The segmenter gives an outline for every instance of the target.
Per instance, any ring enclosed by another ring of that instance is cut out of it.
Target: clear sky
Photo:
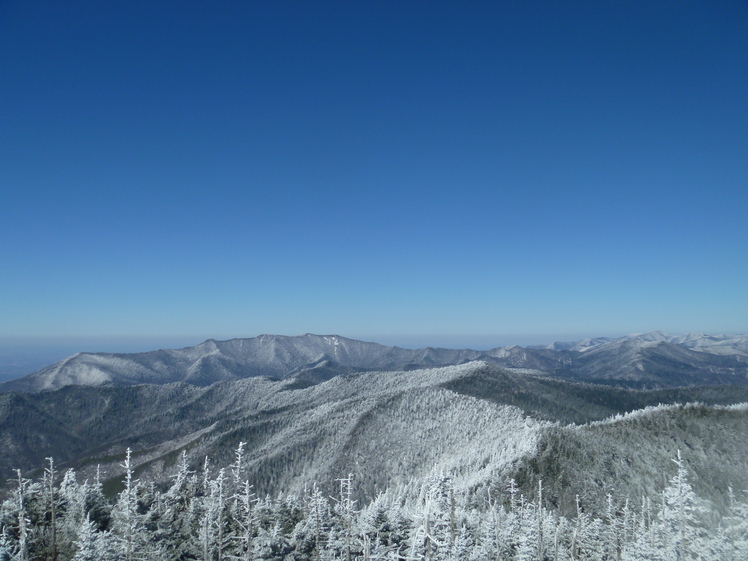
[[[0,0],[0,337],[125,337],[222,338],[271,334],[332,333],[389,343],[493,346],[645,331],[748,332],[748,4],[743,1],[512,2],[374,1],[370,2],[130,0],[126,2]]]

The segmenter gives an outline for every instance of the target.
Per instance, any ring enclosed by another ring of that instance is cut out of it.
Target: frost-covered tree
[[[234,538],[238,543],[238,551],[236,557],[245,561],[251,561],[254,557],[254,539],[257,523],[256,524],[255,504],[257,500],[250,484],[248,480],[244,482],[244,487],[239,499],[239,509],[236,520],[240,530],[239,534]]]
[[[649,558],[653,561],[661,561],[665,559],[665,552],[662,547],[662,526],[656,515],[651,498],[642,495],[641,502],[641,509],[637,517],[638,521],[632,531],[631,538],[624,543],[621,557],[622,561],[635,561]]]
[[[738,501],[731,488],[730,491],[730,499],[729,512],[723,521],[724,525],[721,529],[721,540],[725,546],[722,552],[724,561],[741,561],[748,557],[748,501],[745,500],[747,492],[743,492],[743,501]]]
[[[330,536],[328,539],[328,548],[338,552],[341,558],[347,561],[351,561],[354,547],[353,525],[356,512],[355,508],[356,502],[353,498],[353,474],[349,473],[347,477],[341,478],[337,480],[339,487],[339,494],[335,501],[334,512],[338,522],[338,526],[332,526],[330,530]]]
[[[422,480],[418,498],[404,488],[383,493],[359,510],[355,508],[351,476],[336,481],[341,491],[335,499],[325,497],[316,485],[299,497],[295,493],[257,500],[248,479],[237,488],[242,462],[241,446],[234,465],[214,471],[192,472],[183,453],[171,486],[163,494],[154,484],[135,480],[131,453],[126,454],[124,488],[114,503],[111,530],[92,514],[102,496],[100,483],[78,483],[71,469],[55,487],[51,461],[47,477],[36,483],[20,476],[11,494],[0,505],[0,561],[39,561],[52,558],[50,496],[55,498],[57,561],[145,561],[167,559],[175,561],[342,561],[348,558],[363,561],[402,560],[465,561],[745,561],[748,557],[748,503],[744,494],[732,494],[728,510],[720,522],[690,486],[685,462],[678,455],[675,474],[657,500],[644,496],[635,509],[626,501],[616,504],[611,494],[606,495],[607,509],[599,517],[586,512],[578,499],[576,516],[568,519],[547,508],[545,486],[539,481],[532,500],[527,500],[510,481],[507,501],[492,501],[490,491],[457,489],[449,476],[432,475]]]
[[[673,461],[677,467],[676,474],[672,477],[668,486],[662,493],[662,507],[659,516],[662,523],[663,541],[663,548],[668,556],[674,560],[683,561],[690,559],[700,559],[700,552],[706,547],[708,538],[707,523],[706,519],[709,511],[704,501],[697,496],[689,483],[687,470],[679,450],[676,457]]]
[[[624,540],[624,520],[618,517],[612,494],[610,491],[607,495],[607,503],[605,517],[605,522],[601,546],[602,552],[605,558],[615,561],[620,561]]]
[[[116,542],[108,531],[102,532],[97,530],[96,524],[87,517],[80,524],[77,538],[74,543],[75,551],[71,561],[118,561],[120,558],[120,550],[117,546]]]
[[[598,519],[594,519],[584,512],[578,494],[576,500],[576,506],[577,514],[573,526],[570,548],[570,555],[572,560],[590,560],[597,559],[601,557],[599,550],[599,539],[602,528],[602,522]]]
[[[193,503],[201,490],[198,478],[194,471],[190,470],[185,451],[183,452],[178,463],[177,473],[172,477],[173,481],[170,487],[160,498],[160,505],[161,511],[157,524],[165,555],[172,559],[185,559],[196,556],[197,549],[194,545],[193,534],[193,528],[197,525],[195,509]]]
[[[540,508],[532,502],[529,503],[522,501],[520,508],[519,524],[515,540],[516,544],[516,552],[514,558],[518,561],[536,561],[541,559],[539,552],[542,551],[542,535],[539,530],[542,526],[542,521]]]
[[[64,559],[69,558],[74,548],[74,543],[84,520],[88,517],[86,506],[89,487],[87,483],[79,484],[76,478],[76,474],[73,469],[69,469],[65,473],[58,489],[55,493],[55,500],[56,508],[55,517],[56,521],[55,525],[56,529],[55,548],[60,558]]]
[[[472,534],[464,524],[458,532],[452,545],[449,557],[450,561],[465,561],[470,559],[471,554],[475,547],[475,541]]]
[[[400,497],[380,493],[374,501],[362,509],[357,518],[356,533],[361,541],[368,540],[369,553],[372,558],[377,559],[381,558],[386,559],[404,557],[405,551],[408,547],[411,528],[410,514],[406,513]]]
[[[136,508],[136,488],[139,482],[133,479],[133,470],[131,458],[131,449],[127,447],[125,461],[122,466],[125,470],[124,490],[120,493],[113,512],[113,530],[121,545],[121,555],[125,561],[134,561],[136,550],[136,543],[139,526],[139,517]]]
[[[49,465],[45,469],[44,473],[43,494],[43,501],[48,516],[47,520],[48,524],[48,556],[52,561],[56,561],[57,557],[57,515],[58,499],[55,487],[55,481],[56,473],[54,463],[54,459],[51,457],[46,458]]]
[[[418,510],[415,514],[411,540],[410,556],[422,557],[426,560],[440,561],[449,559],[456,537],[455,499],[451,479],[441,474],[429,477],[422,488],[418,504]]]
[[[3,526],[0,535],[0,561],[10,561],[13,556],[13,548],[12,543],[6,532],[6,528]]]
[[[17,508],[17,521],[18,525],[17,536],[17,551],[14,557],[14,561],[28,561],[29,557],[29,551],[28,544],[29,532],[28,527],[30,521],[26,509],[26,497],[27,487],[29,480],[23,478],[20,470],[16,470],[18,487],[16,492]]]
[[[401,510],[390,504],[384,494],[379,494],[370,504],[363,508],[358,517],[356,534],[365,546],[369,557],[385,557],[392,555],[401,541],[397,537],[396,524],[393,515]]]
[[[116,502],[112,511],[112,533],[118,546],[118,555],[124,561],[143,561],[159,559],[162,555],[160,543],[156,540],[147,523],[153,504],[153,493],[138,480],[134,479],[134,470],[131,451],[128,447],[124,462],[121,466],[125,469],[124,489],[119,494]]]
[[[93,483],[86,482],[80,490],[84,493],[85,509],[86,516],[95,523],[98,530],[101,531],[111,530],[111,525],[112,505],[103,492],[103,486],[101,482],[101,471],[98,465]]]
[[[303,517],[294,528],[293,535],[296,550],[299,555],[306,555],[311,559],[317,560],[321,558],[321,553],[326,545],[326,539],[329,535],[332,515],[329,504],[315,483],[310,491],[305,492]]]
[[[213,561],[211,560],[223,561],[229,537],[226,532],[227,520],[227,498],[226,494],[227,480],[224,468],[220,469],[215,480],[208,480],[208,491],[202,500],[202,517],[200,523],[199,536],[201,547],[203,561]]]

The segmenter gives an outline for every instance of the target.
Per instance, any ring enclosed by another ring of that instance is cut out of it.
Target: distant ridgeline
[[[672,336],[656,333],[612,340],[598,339],[537,349],[514,347],[484,351],[437,349],[406,350],[332,336],[260,337],[130,355],[80,354],[4,386],[0,398],[0,476],[6,497],[0,519],[0,559],[206,559],[347,559],[404,559],[746,559],[745,491],[748,487],[748,399],[746,339],[738,336]]]
[[[412,350],[353,340],[338,336],[305,335],[294,337],[264,335],[254,338],[223,341],[210,340],[193,347],[132,354],[79,353],[25,377],[0,384],[0,391],[31,392],[58,388],[68,385],[115,385],[164,384],[182,381],[200,387],[220,381],[231,381],[255,377],[278,379],[296,378],[299,384],[317,383],[341,374],[365,371],[393,371],[455,365],[473,361],[481,361],[538,375],[547,375],[580,381],[636,388],[652,388],[719,384],[748,385],[748,336],[690,334],[672,337],[659,331],[630,337],[586,339],[575,343],[557,343],[544,347],[501,347],[485,351],[430,348]]]

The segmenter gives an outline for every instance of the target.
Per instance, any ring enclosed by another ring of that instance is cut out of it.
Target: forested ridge
[[[748,487],[748,411],[745,386],[675,388],[646,391],[572,382],[502,370],[486,362],[411,371],[354,373],[311,384],[255,378],[196,387],[184,383],[119,387],[71,387],[31,394],[4,393],[0,398],[0,436],[4,442],[2,528],[5,559],[207,559],[350,559],[367,559],[592,559],[596,560],[629,559],[745,559],[745,491]]]
[[[513,447],[502,442],[516,429],[532,440],[547,423],[582,424],[660,404],[698,402],[727,405],[748,400],[748,386],[689,387],[641,391],[565,381],[546,377],[516,374],[481,362],[457,366],[402,372],[368,372],[339,376],[311,386],[300,386],[296,378],[283,381],[254,378],[199,387],[184,384],[95,387],[69,386],[53,391],[24,394],[9,392],[0,394],[0,439],[4,448],[0,460],[1,487],[13,476],[15,468],[25,472],[38,468],[48,456],[90,478],[99,463],[111,479],[120,480],[122,454],[129,445],[137,470],[157,482],[170,475],[182,449],[186,449],[192,463],[207,455],[220,465],[227,465],[238,442],[245,441],[252,461],[249,467],[259,493],[296,492],[318,480],[333,480],[341,473],[355,472],[368,498],[398,478],[424,475],[432,466],[459,454],[464,461],[472,456],[466,452],[475,447],[477,455],[504,454],[506,462]],[[675,442],[666,450],[669,457],[686,444]],[[359,472],[361,464],[372,468]]]

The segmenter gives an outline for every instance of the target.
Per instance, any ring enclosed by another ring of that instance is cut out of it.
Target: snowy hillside
[[[669,336],[660,331],[614,339],[603,338],[587,339],[574,343],[557,343],[546,348],[500,347],[486,351],[427,348],[412,350],[349,339],[335,335],[323,336],[308,334],[294,337],[271,335],[224,341],[209,340],[193,347],[129,354],[79,353],[25,377],[0,384],[0,391],[30,392],[55,389],[69,385],[103,386],[108,385],[163,384],[183,382],[198,386],[207,386],[215,382],[260,377],[276,379],[296,378],[306,384],[320,383],[337,375],[363,371],[386,370],[390,371],[462,364],[470,361],[481,360],[506,368],[591,382],[653,388],[687,385],[748,384],[748,336],[688,334],[683,336]]]
[[[679,547],[685,551],[721,551],[701,558],[738,560],[747,549],[739,540],[745,497],[729,490],[748,488],[748,410],[747,386],[698,387],[642,391],[516,374],[483,360],[456,366],[399,371],[357,372],[310,384],[301,374],[282,380],[254,377],[201,387],[185,383],[124,386],[67,386],[55,391],[0,394],[0,473],[7,492],[0,519],[8,533],[0,541],[15,555],[27,547],[50,552],[50,488],[58,482],[59,510],[58,559],[72,559],[75,549],[94,552],[87,558],[114,561],[127,536],[138,536],[131,546],[143,559],[218,558],[218,552],[235,555],[251,553],[255,559],[343,559],[349,546],[356,557],[398,559],[398,553],[434,560],[521,560],[540,550],[544,558],[607,559],[649,560],[667,545],[674,559],[672,519],[678,515],[678,488],[701,510],[688,523],[696,537]],[[59,474],[36,483],[12,477],[14,467],[31,477]],[[32,531],[21,540],[21,519]],[[54,474],[47,458],[55,457]]]
[[[692,350],[722,355],[733,355],[748,356],[748,335],[709,335],[701,333],[688,333],[681,335],[672,335],[659,331],[647,332],[649,333],[633,334],[618,338],[601,337],[597,338],[586,338],[579,341],[566,343],[554,343],[545,347],[539,347],[558,351],[565,350],[584,352],[608,345],[615,346],[627,341],[646,343],[658,343],[663,342],[684,347]]]
[[[532,453],[542,434],[556,423],[585,423],[663,403],[701,402],[727,405],[748,400],[748,387],[700,387],[643,391],[574,383],[556,379],[514,374],[482,361],[464,365],[407,371],[354,373],[311,385],[296,377],[278,381],[257,377],[199,387],[184,383],[114,387],[69,386],[56,391],[0,394],[0,438],[5,452],[0,457],[0,477],[6,482],[15,468],[32,469],[50,455],[90,476],[100,463],[108,479],[119,480],[123,450],[128,445],[137,451],[133,458],[139,472],[157,480],[168,476],[178,454],[186,450],[190,461],[198,465],[207,454],[219,465],[228,463],[238,441],[247,441],[248,467],[258,491],[298,490],[320,478],[333,480],[342,473],[358,473],[358,493],[371,498],[377,490],[438,469],[454,475],[461,473],[466,484],[506,475],[518,459]]]

